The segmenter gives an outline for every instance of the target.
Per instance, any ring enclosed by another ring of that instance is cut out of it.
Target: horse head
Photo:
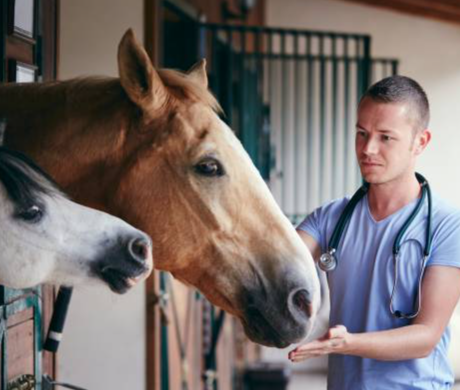
[[[52,180],[30,160],[23,155],[0,147],[0,284],[13,288],[30,288],[42,283],[70,285],[105,283],[115,292],[124,293],[135,284],[145,279],[152,269],[151,242],[149,237],[118,218],[83,206],[70,201],[56,186]]]
[[[136,116],[129,127],[136,125],[131,146],[135,153],[122,175],[111,202],[111,208],[153,237],[153,253],[156,268],[171,272],[178,279],[199,289],[210,301],[236,316],[240,319],[249,337],[259,343],[283,347],[304,337],[310,328],[319,304],[319,285],[312,257],[288,220],[277,205],[268,188],[241,144],[232,131],[219,117],[219,105],[209,91],[204,61],[199,62],[186,74],[154,68],[144,50],[136,41],[130,30],[120,42],[118,59],[121,85],[136,111]]]

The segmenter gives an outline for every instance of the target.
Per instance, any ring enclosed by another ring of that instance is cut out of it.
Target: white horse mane
[[[39,194],[51,196],[60,196],[65,197],[51,177],[40,168],[31,160],[21,153],[4,148],[0,146],[0,181],[4,188],[9,199],[18,207],[23,207],[35,203]]]

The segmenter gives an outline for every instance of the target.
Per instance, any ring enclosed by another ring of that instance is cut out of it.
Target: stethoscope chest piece
[[[319,259],[319,267],[322,271],[329,272],[334,270],[337,266],[337,260],[335,254],[335,249],[326,252],[321,255]]]

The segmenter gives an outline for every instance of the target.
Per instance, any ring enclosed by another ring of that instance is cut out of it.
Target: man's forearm
[[[391,361],[421,358],[425,357],[429,355],[438,341],[432,331],[428,326],[420,324],[415,324],[399,328],[385,331],[362,333],[348,334],[346,342],[343,346],[343,351],[338,351],[338,353],[359,356],[373,359]]]

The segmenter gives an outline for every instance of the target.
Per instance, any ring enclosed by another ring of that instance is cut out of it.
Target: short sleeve
[[[349,199],[350,198],[343,198],[334,200],[316,209],[303,220],[296,229],[306,233],[312,237],[320,246],[323,251],[326,250],[328,243],[328,238],[332,232],[341,214]]]
[[[437,225],[433,231],[433,238],[431,254],[427,262],[427,266],[437,265],[457,267],[460,268],[460,211],[455,211],[450,213]]]
[[[312,237],[319,243],[321,243],[321,224],[320,222],[321,208],[317,208],[304,219],[299,225],[296,229],[303,231],[308,234]]]

